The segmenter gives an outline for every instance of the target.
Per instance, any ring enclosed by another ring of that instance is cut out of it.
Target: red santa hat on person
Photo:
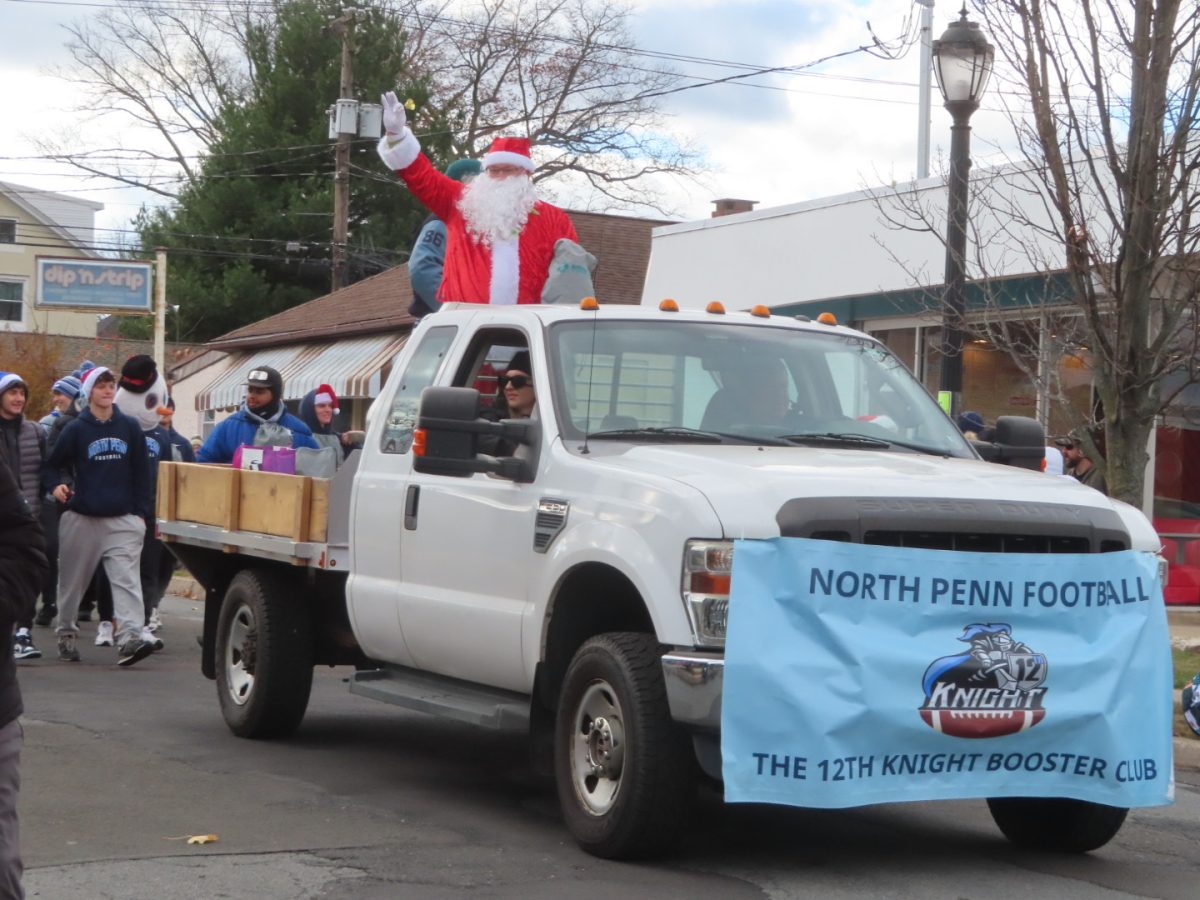
[[[331,386],[327,384],[321,384],[317,386],[313,401],[314,405],[318,404],[327,403],[331,404],[335,414],[340,414],[339,402],[336,394]]]
[[[493,141],[489,151],[482,157],[482,165],[485,170],[494,165],[510,165],[519,167],[530,173],[535,169],[530,154],[530,142],[529,138],[513,137],[497,137]]]

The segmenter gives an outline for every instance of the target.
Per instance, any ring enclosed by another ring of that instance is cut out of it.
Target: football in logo
[[[922,682],[925,698],[918,712],[924,722],[938,732],[960,738],[992,738],[1028,730],[1043,720],[1045,713],[1043,703],[1048,665],[1046,656],[1013,639],[1011,626],[1003,623],[974,623],[967,626],[958,640],[971,645],[961,653],[935,659],[925,671]]]

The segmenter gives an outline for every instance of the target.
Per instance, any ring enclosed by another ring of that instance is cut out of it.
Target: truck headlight
[[[733,551],[733,543],[729,541],[689,540],[685,546],[682,582],[682,594],[698,646],[721,646],[725,644]]]

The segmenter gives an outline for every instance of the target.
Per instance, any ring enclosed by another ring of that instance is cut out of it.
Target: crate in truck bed
[[[298,542],[321,543],[327,540],[329,497],[329,479],[238,469],[222,465],[162,462],[158,472],[157,517],[166,522],[190,522],[213,526],[229,532],[242,531],[281,537]]]

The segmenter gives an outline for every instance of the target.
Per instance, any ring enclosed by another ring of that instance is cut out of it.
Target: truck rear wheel
[[[590,638],[575,655],[564,678],[555,729],[555,772],[560,805],[569,831],[584,850],[599,857],[616,859],[654,856],[671,848],[684,824],[695,788],[694,760],[688,736],[670,717],[661,665],[662,650],[653,635],[637,633],[609,633]]]
[[[1128,809],[1068,798],[989,798],[987,802],[993,819],[1004,835],[1015,844],[1025,848],[1064,853],[1084,853],[1103,847],[1118,833],[1127,815]]]
[[[302,721],[309,700],[313,674],[313,641],[311,616],[305,603],[279,574],[263,570],[245,570],[235,575],[225,595],[218,622],[216,650],[216,679],[218,696],[225,721],[236,736],[250,738],[274,738],[292,734]]]

